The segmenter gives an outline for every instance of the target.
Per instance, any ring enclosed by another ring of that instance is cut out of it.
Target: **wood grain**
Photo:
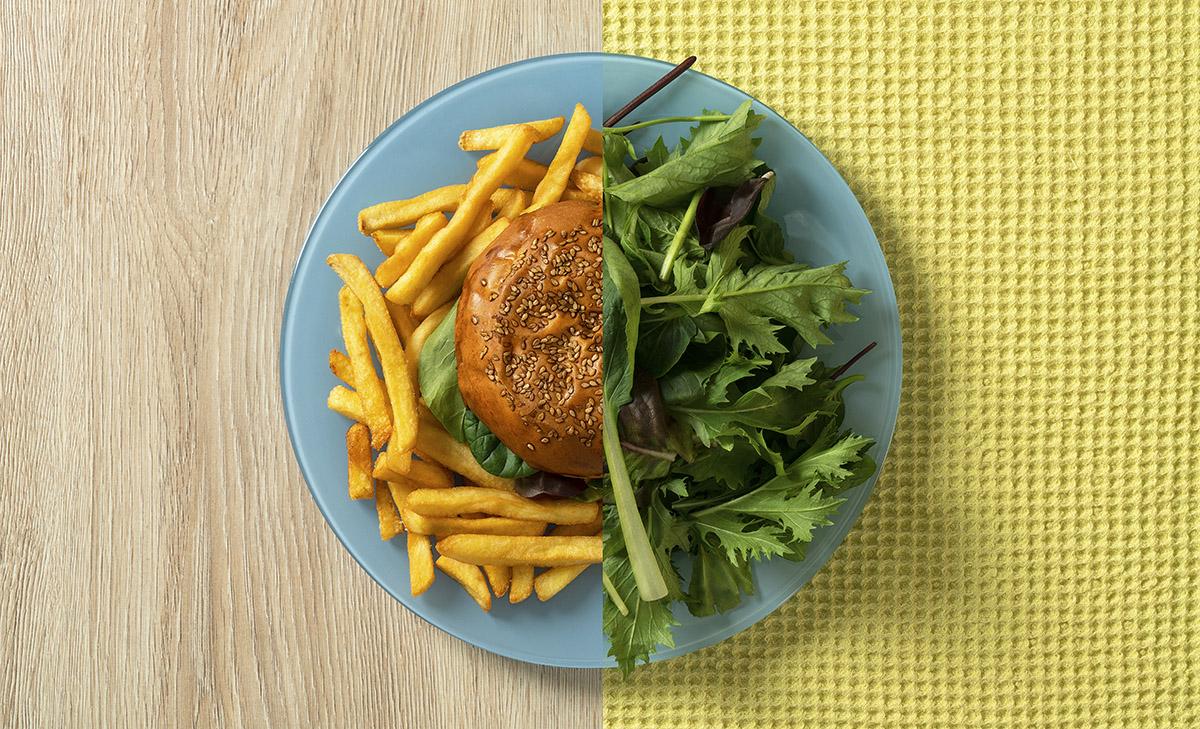
[[[0,724],[7,726],[599,726],[599,673],[539,669],[489,655],[427,626],[380,590],[339,545],[310,498],[291,454],[281,412],[276,363],[282,305],[292,265],[317,206],[359,151],[394,118],[439,89],[487,68],[536,54],[599,49],[599,0],[555,2],[228,2],[161,4],[110,1],[93,3],[15,2],[0,9],[0,130],[2,332],[1,465],[6,476],[0,496]]]

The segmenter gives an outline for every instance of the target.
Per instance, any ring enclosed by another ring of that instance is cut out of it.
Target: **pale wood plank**
[[[426,625],[382,592],[340,547],[307,494],[287,442],[279,401],[276,364],[279,323],[289,272],[315,209],[357,152],[404,110],[467,75],[531,55],[600,48],[600,2],[310,2],[148,4],[129,0],[52,6],[27,0],[0,8],[0,129],[0,193],[3,197],[0,313],[4,489],[0,493],[0,724],[24,726],[600,726],[599,673],[534,668],[485,654]]]

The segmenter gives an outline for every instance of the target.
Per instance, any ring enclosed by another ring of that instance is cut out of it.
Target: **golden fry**
[[[571,183],[577,188],[590,196],[596,201],[601,201],[603,189],[600,177],[594,174],[577,170],[572,171],[570,177]]]
[[[506,218],[500,217],[484,230],[473,238],[456,256],[446,263],[412,305],[412,313],[419,318],[426,316],[438,308],[456,300],[460,294],[469,269],[474,262],[508,226],[510,221]]]
[[[480,213],[469,230],[466,237],[466,241],[469,241],[484,231],[492,223],[492,216],[495,205],[492,201],[488,201],[484,208]],[[497,193],[501,192],[498,189]]]
[[[600,563],[602,559],[602,540],[600,536],[514,536],[458,534],[448,536],[438,542],[438,553],[466,563],[479,565],[488,564],[513,566],[524,565],[549,567],[590,563]],[[418,491],[409,496],[409,506],[415,508]]]
[[[357,394],[340,385],[332,388],[327,398],[327,408],[361,424],[365,419],[363,412],[361,400]]]
[[[550,536],[593,536],[601,533],[602,523],[602,514],[597,513],[596,518],[589,522],[581,524],[564,524],[556,525],[554,529],[550,531]]]
[[[509,124],[495,127],[465,131],[459,136],[459,148],[465,151],[478,151],[499,149],[521,124]],[[522,123],[535,131],[535,143],[544,141],[555,135],[563,126],[564,118],[560,116],[552,118]]]
[[[448,302],[424,318],[414,331],[409,341],[409,346],[406,355],[408,359],[408,368],[413,380],[414,390],[419,393],[419,372],[420,354],[427,339],[446,317],[453,306],[453,302]]]
[[[578,162],[575,167],[575,171],[582,172],[598,176],[602,175],[603,165],[602,157],[598,156],[591,156],[583,159]]]
[[[563,193],[561,200],[579,200],[591,202],[595,202],[594,196],[590,193],[578,189],[573,187],[568,187]]]
[[[407,347],[418,324],[412,315],[410,307],[393,303],[385,299],[386,304],[390,315],[398,333],[401,339],[402,345]]]
[[[411,225],[427,214],[438,212],[449,212],[455,210],[467,189],[467,185],[457,184],[434,189],[411,199],[385,202],[371,206],[360,211],[358,220],[360,232],[367,235],[381,229],[400,228]]]
[[[410,531],[440,537],[456,534],[480,534],[514,536],[539,536],[545,532],[546,522],[541,522],[498,517],[467,518],[457,517],[435,517],[425,516],[406,507],[409,493],[405,495],[405,505],[401,512],[402,520]]]
[[[400,473],[407,472],[410,453],[416,442],[417,419],[416,398],[409,374],[404,350],[381,293],[370,273],[357,257],[339,253],[326,258],[329,264],[353,291],[362,304],[366,324],[376,348],[384,371],[384,379],[391,402],[393,430],[387,450],[389,467]]]
[[[439,557],[435,564],[439,568],[462,586],[484,611],[491,611],[491,596],[483,574],[478,566],[463,563],[443,555]]]
[[[582,564],[552,567],[538,575],[534,581],[534,588],[540,601],[547,601],[557,594],[575,579],[580,574],[586,570],[589,565]],[[592,536],[601,534],[602,524],[601,515],[597,515],[596,520],[587,524],[575,525],[563,525],[557,526],[551,531],[550,536]]]
[[[531,128],[520,126],[500,149],[494,162],[477,171],[470,183],[453,217],[447,226],[435,234],[396,283],[387,292],[387,297],[396,303],[411,304],[444,263],[454,256],[465,243],[465,237],[481,210],[500,186],[504,177],[525,154],[532,144],[535,134]]]
[[[534,580],[534,588],[540,601],[547,601],[556,595],[589,567],[589,564],[579,564],[553,567],[539,574]]]
[[[508,201],[504,202],[499,208],[498,215],[511,221],[521,214],[531,201],[531,193],[525,190],[517,189],[513,189]]]
[[[377,449],[382,448],[392,435],[392,417],[385,399],[384,383],[380,381],[371,356],[363,306],[353,292],[344,286],[339,293],[339,304],[343,337],[347,353],[354,370],[352,381],[362,403],[363,413],[371,433],[371,446]]]
[[[590,129],[584,141],[583,148],[586,152],[595,155],[603,155],[603,139],[602,135],[598,130]]]
[[[490,488],[514,492],[516,486],[513,480],[496,476],[485,470],[478,464],[468,446],[453,439],[430,412],[423,405],[419,410],[420,424],[417,451],[442,466],[465,477],[470,482]]]
[[[509,173],[505,176],[503,183],[522,190],[531,191],[535,189],[548,170],[547,166],[529,159],[523,159],[518,161]],[[478,159],[477,166],[481,169],[495,160],[497,152]]]
[[[403,527],[397,506],[394,502],[389,486],[385,486],[385,482],[376,481],[374,494],[381,540],[387,541],[403,531]]]
[[[512,566],[512,570],[509,594],[510,603],[516,604],[522,602],[532,594],[534,581],[534,568],[530,565]]]
[[[398,229],[383,229],[374,231],[371,236],[379,249],[387,256],[391,256],[399,245],[413,233],[413,229],[403,228]]]
[[[410,581],[410,591],[414,596],[422,594],[430,588],[435,580],[434,566],[431,547],[431,541],[428,536],[409,533],[407,537],[407,550],[409,563]]]
[[[599,502],[581,502],[568,499],[530,499],[514,493],[475,486],[463,486],[450,489],[428,489],[412,495],[407,502],[409,508],[426,516],[450,517],[470,512],[480,512],[517,519],[560,524],[581,524],[593,521],[600,509]]]
[[[374,492],[374,486],[371,474],[371,448],[368,428],[361,423],[353,423],[347,431],[346,436],[346,442],[348,461],[348,490],[351,499],[361,499],[370,498]]]
[[[390,479],[386,481],[393,502],[397,508],[401,521],[406,529],[409,527],[403,518],[404,513],[407,511],[407,496],[419,487],[402,476],[394,479]]]
[[[436,212],[424,216],[418,221],[411,234],[396,245],[393,253],[376,269],[375,277],[379,285],[386,288],[394,283],[407,268],[423,246],[427,244],[435,233],[445,227],[447,219],[443,214]]]
[[[423,488],[447,488],[453,486],[453,476],[448,470],[432,460],[427,458],[418,451],[418,454],[422,460],[413,460],[406,478]]]
[[[354,388],[354,380],[353,365],[348,356],[336,349],[331,349],[329,355],[329,366],[332,373],[341,380],[349,387]]]
[[[591,120],[586,110],[581,104],[576,104],[571,120],[563,136],[562,141],[548,170],[535,191],[530,210],[535,210],[560,200],[569,180],[570,175],[590,129]]]
[[[493,593],[496,597],[501,597],[507,592],[511,579],[511,568],[506,566],[488,565],[484,565],[482,568],[492,589]]]

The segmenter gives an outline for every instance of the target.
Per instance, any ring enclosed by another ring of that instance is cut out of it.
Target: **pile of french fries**
[[[359,227],[387,257],[373,274],[357,255],[335,253],[326,260],[344,283],[338,299],[345,352],[331,350],[328,366],[343,383],[329,392],[327,406],[353,421],[346,434],[349,494],[352,499],[374,499],[381,539],[388,540],[406,532],[412,594],[421,595],[435,582],[435,567],[457,581],[484,610],[490,610],[492,595],[520,603],[535,592],[540,600],[549,600],[589,566],[602,560],[600,504],[563,499],[529,499],[516,494],[513,481],[490,474],[476,462],[468,446],[453,439],[425,407],[420,397],[419,366],[421,347],[459,297],[470,266],[517,216],[565,199],[601,200],[601,138],[584,107],[577,104],[568,124],[563,117],[464,131],[458,140],[461,150],[485,153],[468,183],[438,188],[409,199],[379,203],[359,212]],[[557,135],[567,125],[551,164],[543,165],[525,157],[533,146]]]

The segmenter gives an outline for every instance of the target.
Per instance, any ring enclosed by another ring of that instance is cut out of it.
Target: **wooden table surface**
[[[527,56],[600,48],[599,0],[492,2],[459,0],[380,2],[143,2],[49,3],[19,0],[0,9],[0,161],[0,194],[4,200],[0,369],[5,375],[0,463],[8,477],[0,494],[0,726],[483,726],[592,727],[600,725],[600,673],[531,667],[482,652],[423,623],[376,586],[338,543],[308,494],[286,438],[277,378],[278,331],[290,271],[317,207],[358,152],[403,111],[463,77]]]

